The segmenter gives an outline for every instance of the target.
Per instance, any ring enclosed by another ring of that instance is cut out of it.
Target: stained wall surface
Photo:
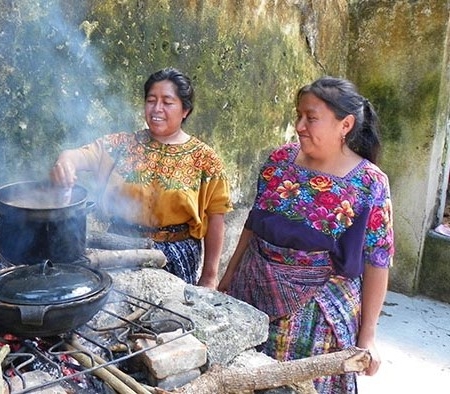
[[[420,286],[422,292],[427,293],[421,285],[422,263],[436,266],[435,272],[448,272],[448,269],[437,269],[441,265],[449,266],[449,261],[441,259],[430,261],[431,255],[424,254],[424,244],[429,230],[441,222],[445,203],[448,180],[449,91],[448,27],[449,15],[449,1],[370,1],[358,3],[352,8],[348,74],[375,103],[383,124],[383,137],[384,149],[382,165],[390,177],[395,216],[396,248],[395,268],[391,272],[391,288],[401,292],[416,292]],[[449,283],[449,277],[434,278]]]
[[[441,221],[448,174],[448,79],[447,37],[449,1],[437,1],[252,0],[247,1],[215,0],[137,0],[81,0],[77,2],[54,0],[12,2],[0,0],[0,184],[44,177],[61,149],[80,145],[106,133],[143,128],[143,83],[151,72],[166,66],[178,67],[190,75],[196,88],[196,107],[186,126],[186,130],[210,143],[224,159],[232,184],[236,211],[229,221],[228,244],[223,259],[225,263],[253,197],[258,166],[272,147],[295,138],[293,98],[298,87],[324,74],[347,77],[354,80],[379,111],[383,127],[384,152],[381,165],[390,177],[394,204],[397,255],[391,277],[391,289],[408,293],[417,291],[422,263],[423,246],[427,231]],[[90,178],[81,179],[89,185]]]

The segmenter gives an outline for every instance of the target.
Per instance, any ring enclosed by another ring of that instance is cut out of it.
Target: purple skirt
[[[254,236],[235,274],[231,285],[230,294],[254,306],[268,314],[270,318],[268,340],[257,349],[280,361],[288,361],[341,350],[356,345],[360,319],[361,277],[351,279],[340,276],[333,275],[331,262],[326,252],[315,252],[311,253],[276,247]],[[357,394],[356,373],[350,373],[337,376],[325,376],[314,380],[315,389],[322,394]]]

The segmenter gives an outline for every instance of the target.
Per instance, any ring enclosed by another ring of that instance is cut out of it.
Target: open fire
[[[0,333],[0,347],[8,345],[11,351],[2,363],[4,385],[11,394],[17,394],[37,392],[49,387],[55,387],[62,393],[93,393],[127,392],[126,386],[133,392],[149,393],[145,386],[154,386],[155,378],[142,361],[142,357],[164,344],[176,340],[193,332],[194,324],[190,319],[167,309],[118,290],[113,290],[106,304],[90,321],[79,328],[54,337],[42,338],[19,338],[7,333]],[[37,380],[26,377],[36,375],[36,371],[42,371]]]

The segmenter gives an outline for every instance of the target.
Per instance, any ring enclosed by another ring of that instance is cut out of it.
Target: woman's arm
[[[225,227],[224,220],[224,214],[215,214],[208,216],[208,229],[204,239],[204,255],[202,272],[198,282],[198,285],[214,289],[216,289],[218,281],[217,277],[220,258],[223,246],[224,234]]]
[[[370,366],[365,372],[366,375],[373,375],[378,371],[381,360],[375,345],[376,331],[378,321],[386,295],[388,283],[389,269],[375,267],[369,264],[366,264],[363,276],[362,288],[361,325],[359,332],[357,346],[363,348],[367,349],[371,352],[372,360]]]
[[[249,241],[253,233],[252,231],[244,228],[239,239],[238,243],[232,256],[230,260],[226,270],[218,286],[218,290],[223,292],[227,292],[229,288],[233,275],[240,262],[242,257],[246,250],[248,246]]]

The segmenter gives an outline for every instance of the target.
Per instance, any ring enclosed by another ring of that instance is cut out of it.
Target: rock
[[[269,319],[267,315],[250,305],[223,293],[203,287],[197,286],[194,293],[192,287],[177,277],[161,269],[148,268],[132,271],[110,272],[116,288],[143,299],[164,307],[191,320],[195,324],[194,336],[207,346],[208,363],[225,365],[231,362],[237,355],[262,343],[267,339]],[[185,299],[188,293],[188,300]]]
[[[137,349],[151,348],[141,355],[141,359],[155,378],[160,379],[164,379],[169,376],[181,374],[202,367],[207,361],[206,350],[206,346],[190,334],[180,337],[180,332],[161,334],[158,338],[164,341],[158,346],[157,341],[149,339],[138,339],[135,345]]]

